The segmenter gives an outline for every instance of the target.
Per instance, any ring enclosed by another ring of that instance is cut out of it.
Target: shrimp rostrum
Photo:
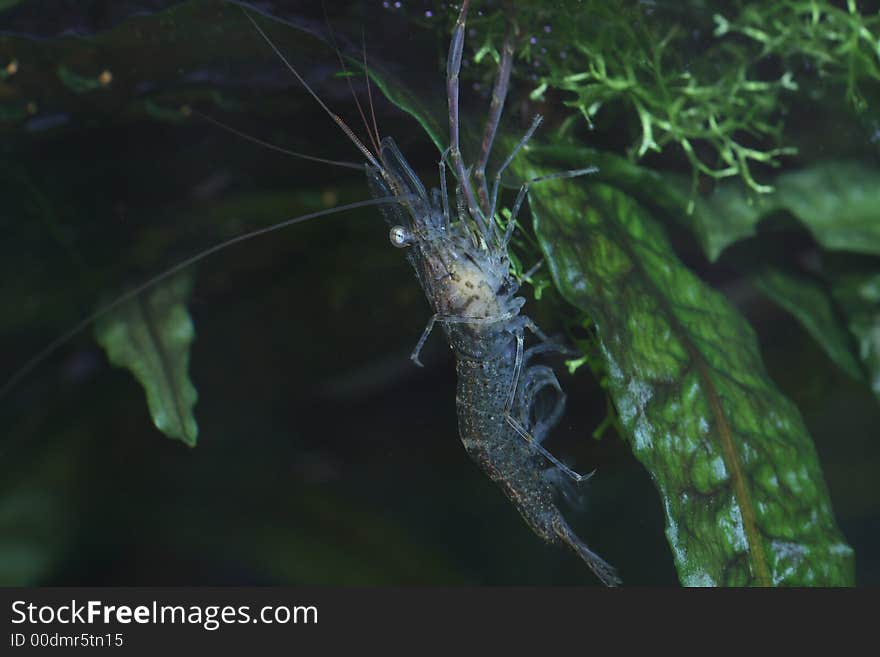
[[[390,225],[391,244],[404,250],[434,312],[411,357],[417,365],[421,348],[435,324],[440,325],[455,356],[457,372],[457,408],[460,437],[468,454],[506,494],[532,530],[546,542],[571,547],[607,586],[619,583],[614,570],[575,535],[556,505],[554,480],[560,471],[578,482],[589,477],[576,474],[540,445],[563,412],[565,396],[551,367],[531,363],[533,355],[561,349],[541,332],[531,319],[519,313],[526,299],[517,295],[518,285],[510,270],[508,247],[518,211],[530,185],[541,180],[528,181],[520,189],[506,227],[495,220],[495,207],[502,172],[540,124],[539,116],[496,173],[490,194],[484,171],[500,119],[511,71],[513,48],[512,30],[505,39],[479,162],[473,169],[465,167],[459,147],[458,83],[468,2],[464,2],[454,29],[447,65],[447,83],[451,144],[440,160],[441,189],[428,192],[390,137],[382,138],[379,154],[366,168],[374,197],[396,197],[400,203],[381,207]],[[451,213],[446,191],[445,170],[447,157],[455,177],[456,212]],[[538,410],[537,395],[549,388],[555,399],[549,410]],[[585,169],[549,175],[568,178],[595,170]],[[539,342],[524,349],[526,328]]]

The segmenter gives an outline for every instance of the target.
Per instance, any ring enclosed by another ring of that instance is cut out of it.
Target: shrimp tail
[[[607,587],[614,587],[619,585],[623,582],[618,575],[616,569],[595,553],[577,536],[561,515],[557,515],[554,524],[554,528],[557,538],[563,543],[569,546]]]

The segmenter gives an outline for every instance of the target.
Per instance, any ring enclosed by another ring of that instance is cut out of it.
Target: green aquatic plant
[[[665,26],[659,21],[617,14],[607,3],[599,21],[598,39],[575,37],[564,59],[549,56],[546,60],[547,73],[541,76],[539,85],[532,93],[533,98],[540,98],[549,86],[574,96],[565,102],[576,109],[590,125],[615,115],[608,106],[619,104],[638,119],[639,135],[630,149],[630,157],[636,161],[650,152],[660,152],[671,145],[678,145],[695,172],[717,179],[740,176],[757,192],[769,191],[770,187],[756,182],[751,168],[757,163],[777,166],[781,156],[795,153],[794,148],[782,146],[782,127],[777,118],[780,94],[798,89],[790,71],[785,71],[775,79],[763,80],[755,76],[744,53],[713,44],[697,55],[687,48],[693,37],[678,24]]]
[[[846,0],[846,7],[842,8],[824,0],[791,0],[784,2],[752,3],[745,4],[738,15],[731,18],[718,13],[713,16],[716,23],[715,36],[721,38],[737,33],[760,45],[759,57],[777,57],[788,66],[793,66],[797,60],[807,61],[815,68],[810,74],[839,83],[845,83],[846,97],[857,111],[865,111],[870,105],[861,88],[867,81],[880,82],[880,11],[875,10],[873,14],[860,10],[856,0]]]
[[[768,167],[775,167],[798,150],[785,132],[785,121],[793,94],[804,84],[812,90],[819,79],[833,95],[840,84],[855,108],[864,111],[868,102],[860,88],[867,82],[880,81],[880,15],[861,14],[853,0],[843,10],[824,0],[772,2],[737,2],[720,9],[709,3],[633,2],[629,3],[569,2],[551,10],[538,3],[521,9],[521,20],[531,31],[520,52],[521,59],[534,65],[532,100],[543,100],[550,89],[561,94],[565,104],[577,111],[591,128],[597,123],[623,125],[631,139],[628,154],[633,161],[676,147],[691,166],[695,183],[699,174],[716,180],[738,177],[754,192],[769,193],[773,185],[762,181]],[[488,25],[476,61],[490,52],[495,58],[503,30],[487,18]]]

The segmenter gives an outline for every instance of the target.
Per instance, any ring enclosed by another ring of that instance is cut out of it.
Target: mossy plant
[[[533,100],[543,100],[550,89],[560,93],[566,105],[576,111],[591,128],[597,124],[606,132],[610,122],[630,135],[628,155],[633,161],[673,148],[686,157],[696,182],[698,174],[717,180],[738,176],[756,193],[773,191],[766,172],[797,152],[797,145],[786,135],[785,121],[800,92],[821,93],[835,94],[842,90],[854,110],[863,111],[869,106],[865,86],[880,81],[880,14],[862,14],[853,0],[842,9],[824,0],[728,3],[721,7],[706,2],[635,2],[613,3],[592,1],[553,3],[552,9],[541,3],[527,3],[517,9],[525,34],[520,52]],[[484,29],[474,58],[478,62],[489,53],[496,59],[504,29],[502,15],[486,16],[473,22]]]

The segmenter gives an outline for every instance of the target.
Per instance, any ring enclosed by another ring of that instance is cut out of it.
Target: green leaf
[[[875,273],[867,274],[849,274],[837,277],[832,287],[833,294],[846,316],[849,329],[858,344],[858,351],[861,361],[868,373],[869,384],[876,397],[880,398],[880,274]]]
[[[95,338],[105,351],[112,365],[129,369],[145,389],[149,409],[155,426],[168,437],[180,440],[190,446],[195,446],[198,432],[197,424],[192,411],[197,399],[197,391],[188,377],[189,349],[195,335],[192,321],[185,305],[192,291],[193,278],[191,273],[184,272],[123,304],[98,320],[95,326]]]
[[[814,447],[796,407],[778,391],[764,369],[752,329],[721,295],[708,288],[677,260],[660,226],[631,198],[604,184],[557,180],[535,185],[530,192],[536,230],[556,284],[563,296],[595,321],[599,343],[611,375],[610,390],[634,453],[651,474],[661,494],[667,521],[666,533],[682,583],[689,585],[845,585],[854,583],[854,556],[837,527]],[[545,174],[551,170],[521,162],[517,166],[524,178]]]
[[[799,171],[781,174],[774,183],[774,193],[755,195],[739,184],[721,185],[710,197],[696,200],[693,214],[682,216],[696,234],[710,260],[716,260],[727,247],[740,240],[754,235],[761,219],[774,212],[787,211],[797,218],[821,245],[828,249],[875,255],[880,255],[880,171],[854,162],[826,162]],[[683,190],[686,184],[671,178],[669,184]]]
[[[864,372],[853,349],[855,343],[847,327],[835,310],[829,290],[819,282],[773,267],[766,267],[752,278],[757,287],[771,299],[795,317],[822,347],[833,361],[850,376],[861,381],[865,380]]]

